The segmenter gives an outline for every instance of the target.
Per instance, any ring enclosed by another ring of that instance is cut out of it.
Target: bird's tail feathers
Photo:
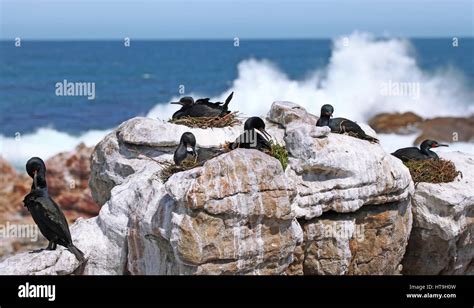
[[[72,244],[71,244],[67,247],[70,252],[74,254],[78,261],[82,262],[81,263],[85,261],[84,254],[84,253],[75,246]]]
[[[370,136],[366,134],[365,133],[362,137],[362,139],[366,140],[372,143],[379,143],[379,140],[377,138]]]
[[[223,106],[225,108],[229,107],[228,106],[228,105],[232,99],[233,97],[234,92],[232,92],[227,98],[225,101],[225,102]]]

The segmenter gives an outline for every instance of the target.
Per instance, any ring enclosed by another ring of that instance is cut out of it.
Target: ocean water
[[[23,166],[25,161],[33,155],[47,158],[61,151],[73,149],[80,141],[93,146],[108,132],[122,122],[134,116],[145,116],[164,119],[170,118],[176,107],[167,103],[180,97],[180,89],[184,89],[186,95],[224,100],[231,91],[236,91],[230,107],[246,116],[265,115],[274,100],[292,100],[318,115],[321,104],[330,103],[334,105],[336,115],[364,122],[379,112],[413,111],[425,117],[453,115],[462,116],[474,114],[474,38],[460,38],[458,47],[453,47],[451,38],[437,39],[403,39],[391,38],[377,39],[366,33],[354,33],[344,38],[329,40],[242,40],[237,48],[232,41],[132,41],[130,47],[125,47],[121,41],[67,41],[61,42],[23,41],[21,47],[15,47],[13,42],[0,42],[0,154],[16,166]],[[84,96],[56,96],[56,83],[65,81],[95,83],[95,100],[89,100]],[[401,93],[384,91],[384,86],[402,84],[413,85],[412,91]],[[390,136],[383,136],[382,145],[388,148],[400,143]],[[463,145],[469,152],[472,144]]]

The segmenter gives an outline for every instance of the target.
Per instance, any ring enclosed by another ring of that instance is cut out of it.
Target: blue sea
[[[199,41],[132,41],[129,48],[121,41],[21,41],[21,47],[15,47],[13,41],[0,41],[0,155],[21,165],[32,152],[32,146],[43,145],[42,154],[47,157],[59,151],[72,149],[79,142],[94,144],[110,130],[131,117],[140,116],[168,119],[177,108],[167,103],[185,94],[222,100],[232,91],[236,91],[230,107],[247,115],[265,115],[274,100],[292,100],[316,114],[323,103],[332,103],[336,108],[335,114],[363,121],[380,112],[413,111],[425,117],[448,115],[468,115],[474,113],[474,38],[459,38],[459,47],[453,47],[451,38],[419,39],[375,38],[368,34],[355,33],[345,38],[310,40],[241,40],[236,47],[233,40]],[[89,100],[84,96],[56,96],[56,84],[65,81],[95,83],[95,100]],[[411,93],[387,95],[380,94],[380,84],[418,83],[419,91],[417,99]]]

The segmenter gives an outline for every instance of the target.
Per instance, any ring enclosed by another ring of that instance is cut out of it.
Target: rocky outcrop
[[[377,133],[414,134],[419,134],[412,144],[416,145],[420,144],[423,140],[430,139],[436,140],[440,142],[472,142],[474,139],[474,117],[438,117],[430,119],[424,119],[417,115],[411,112],[407,112],[402,114],[398,113],[385,113],[377,115],[369,120],[369,124]]]
[[[184,132],[192,131],[198,141],[199,146],[209,148],[218,147],[230,138],[236,139],[239,135],[241,126],[213,129],[190,129],[186,126],[171,124],[164,121],[137,117],[125,122],[101,141],[96,147],[91,158],[92,174],[90,178],[90,185],[94,199],[99,205],[103,205],[109,199],[112,188],[123,183],[131,174],[138,173],[152,174],[161,170],[160,162],[169,161],[178,141]],[[157,164],[153,164],[153,159],[157,160]]]
[[[418,183],[413,198],[413,211],[414,217],[413,230],[411,234],[406,254],[403,261],[403,274],[412,274],[434,275],[443,274],[447,275],[460,274],[474,274],[474,194],[473,190],[474,176],[474,156],[457,152],[441,153],[442,158],[450,160],[456,165],[457,170],[463,172],[453,182],[436,184]]]
[[[89,160],[93,149],[81,144],[72,152],[60,153],[46,160],[48,189],[49,193],[62,207],[69,221],[74,221],[78,217],[91,217],[97,215],[99,209],[92,198],[88,183],[90,172]],[[19,213],[28,214],[23,205],[23,198],[30,190],[32,179],[24,173],[18,173],[5,161],[0,159],[0,167],[3,171],[0,183],[1,196],[0,201],[0,217],[5,217],[11,214],[15,215]]]
[[[88,185],[88,181],[90,176],[90,158],[93,148],[88,147],[83,144],[79,144],[74,151],[57,154],[46,161],[48,188],[49,193],[62,208],[70,221],[74,221],[79,217],[92,217],[97,215],[99,208],[92,198],[90,189]]]
[[[281,274],[293,260],[293,251],[302,240],[301,228],[291,210],[291,201],[294,196],[293,188],[288,186],[281,166],[278,160],[271,158],[259,151],[238,149],[209,161],[202,167],[173,175],[165,184],[165,190],[174,206],[171,212],[171,223],[153,227],[160,231],[148,235],[160,239],[172,248],[172,255],[166,268],[175,268],[177,273],[188,274]],[[129,262],[142,264],[150,261],[134,253],[139,259],[129,258]],[[133,274],[146,273],[145,268],[129,267]],[[135,246],[144,236],[138,232],[139,236],[134,240]],[[166,216],[158,220],[166,223]]]
[[[344,214],[329,213],[304,223],[304,246],[305,256],[303,264],[305,274],[324,275],[385,275],[398,274],[401,268],[400,263],[404,254],[411,227],[412,217],[410,210],[409,199],[401,202],[396,202],[383,205],[375,205],[365,206],[354,213]]]
[[[289,180],[296,186],[296,196],[292,205],[296,215],[303,227],[304,235],[302,254],[298,259],[302,264],[304,274],[329,274],[333,275],[354,274],[399,274],[399,264],[404,254],[412,222],[409,199],[414,187],[409,172],[399,160],[384,152],[379,145],[344,135],[330,133],[328,127],[318,127],[308,122],[303,109],[296,109],[299,113],[298,117],[286,118],[272,115],[285,114],[284,107],[290,108],[289,113],[295,112],[293,104],[275,103],[271,108],[278,108],[279,112],[269,112],[269,119],[285,127],[285,145],[291,156],[286,173]],[[369,126],[359,123],[367,134],[376,136]]]
[[[387,134],[391,133],[402,134],[409,134],[416,133],[418,129],[417,125],[423,122],[423,118],[412,112],[406,112],[404,113],[385,113],[379,114],[371,118],[368,123],[377,133],[383,133]]]
[[[419,136],[415,139],[415,144],[419,144],[426,139],[431,139],[443,142],[454,142],[452,141],[470,142],[474,141],[474,115],[469,118],[441,117],[426,120],[418,126],[421,132]]]
[[[273,103],[271,108],[268,114],[268,119],[273,122],[285,127],[292,122],[300,122],[315,126],[318,119],[318,117],[307,112],[306,109],[297,104],[291,102],[283,101],[277,101]]]
[[[355,212],[364,205],[375,204],[382,204],[401,201],[407,199],[412,189],[410,176],[406,169],[400,161],[391,155],[386,153],[379,145],[364,141],[348,136],[336,134],[311,134],[319,129],[305,124],[288,126],[285,140],[287,148],[291,156],[286,174],[297,185],[297,196],[294,203],[294,207],[298,217],[309,219],[319,216],[324,212],[331,210],[342,213]]]
[[[102,207],[97,218],[77,221],[72,229],[74,242],[86,255],[89,261],[81,267],[70,253],[61,248],[40,256],[18,255],[0,263],[0,273],[67,274],[288,274],[397,274],[400,270],[399,263],[404,253],[411,226],[410,194],[414,190],[408,171],[398,160],[383,152],[379,145],[347,136],[328,133],[330,128],[313,126],[316,118],[297,105],[285,102],[275,102],[269,113],[268,130],[280,144],[285,144],[290,154],[289,165],[284,171],[278,160],[256,150],[238,149],[209,160],[203,166],[175,174],[163,184],[160,174],[166,162],[171,161],[173,151],[182,133],[189,130],[195,134],[199,147],[217,147],[236,138],[243,126],[202,131],[147,118],[134,118],[124,123],[97,145],[91,157],[91,174],[90,185],[94,198]],[[374,135],[370,127],[361,124],[367,133]]]
[[[0,222],[4,222],[9,220],[16,216],[18,217],[25,213],[23,209],[23,204],[22,202],[25,195],[29,192],[31,184],[31,179],[29,184],[28,182],[29,177],[25,174],[18,174],[9,163],[0,157],[0,171],[2,176],[0,178]]]

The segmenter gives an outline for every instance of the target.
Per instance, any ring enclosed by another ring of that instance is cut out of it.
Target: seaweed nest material
[[[202,165],[203,164],[196,161],[198,160],[193,160],[187,159],[182,162],[179,166],[175,164],[173,163],[175,162],[167,162],[163,163],[164,167],[161,172],[160,177],[164,184],[173,174],[180,172],[189,170],[198,167]]]
[[[412,177],[413,181],[416,183],[422,182],[433,183],[443,183],[452,182],[460,173],[462,177],[462,172],[456,170],[454,163],[448,160],[440,159],[428,159],[430,160],[413,161],[403,162],[408,168]]]
[[[279,144],[274,142],[271,140],[270,142],[271,146],[271,150],[266,150],[265,153],[279,160],[282,166],[283,170],[285,170],[288,164],[288,153],[285,147]]]
[[[183,125],[193,128],[200,128],[204,129],[211,128],[220,128],[232,126],[241,124],[241,121],[237,118],[238,114],[238,111],[234,111],[222,117],[185,117],[177,119],[170,119],[169,122],[174,124]]]
[[[288,164],[288,153],[285,147],[277,143],[276,143],[272,140],[269,141],[269,142],[271,146],[270,150],[267,149],[263,150],[264,153],[273,157],[280,161],[283,170],[285,170]],[[228,152],[232,150],[231,147],[232,142],[227,142],[222,145],[222,148],[224,152]]]

